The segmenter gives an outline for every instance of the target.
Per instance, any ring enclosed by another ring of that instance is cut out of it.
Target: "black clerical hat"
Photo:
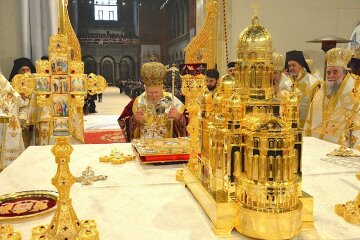
[[[227,65],[228,69],[229,68],[235,67],[235,62],[229,62]]]
[[[20,69],[25,66],[29,67],[32,73],[35,73],[36,71],[35,67],[31,61],[30,59],[26,58],[19,58],[14,60],[14,65],[10,75],[9,80],[11,82],[13,77],[17,74]]]
[[[288,69],[288,62],[291,61],[295,61],[299,63],[303,68],[305,68],[308,73],[311,73],[310,69],[307,63],[306,62],[302,51],[293,50],[286,53],[285,68],[286,69]]]

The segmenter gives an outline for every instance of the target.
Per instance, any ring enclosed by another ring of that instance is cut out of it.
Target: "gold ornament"
[[[344,218],[344,220],[345,220],[350,223],[360,225],[360,191],[354,201],[350,201],[344,204],[336,204],[335,206],[335,210],[336,214]],[[356,176],[359,181],[360,181],[360,172],[358,172]]]
[[[226,0],[222,0],[222,4],[223,18],[223,27],[224,35],[225,51],[225,58],[227,64],[229,62],[228,51],[228,39],[227,22],[226,5]]]
[[[337,48],[333,48],[326,52],[326,57],[327,67],[334,66],[338,67],[342,67],[347,70],[347,66],[352,57],[352,53],[350,49]]]
[[[126,155],[120,152],[120,150],[116,148],[113,148],[111,151],[110,155],[106,156],[102,156],[99,158],[100,162],[110,163],[115,164],[122,164],[128,161],[131,161],[135,159],[135,156],[133,155],[126,154],[128,155]]]
[[[68,39],[66,35],[60,34],[56,34],[52,36],[51,35],[48,48],[49,54],[49,58],[51,59],[57,56],[65,55],[66,57],[70,58],[71,48],[69,44],[68,43]]]
[[[272,41],[270,33],[263,27],[259,25],[259,18],[255,15],[252,20],[252,24],[242,31],[239,37],[237,47],[237,51],[238,61],[255,61],[259,62],[264,61],[272,61]]]
[[[340,141],[340,146],[339,148],[332,151],[331,153],[327,154],[327,156],[331,156],[346,157],[360,157],[360,155],[355,154],[353,150],[349,148],[346,147],[346,134],[344,133],[343,132]]]
[[[36,83],[34,78],[30,73],[27,73],[23,74],[18,74],[13,77],[12,84],[14,90],[21,94],[23,94],[26,96],[28,96],[32,94],[35,90]]]
[[[0,225],[0,240],[21,240],[21,234],[19,232],[15,232],[13,226],[9,225]]]
[[[76,107],[83,107],[84,105],[85,94],[83,93],[77,93],[75,94],[71,94],[71,96],[72,100]]]
[[[207,68],[214,68],[216,64],[216,43],[217,21],[217,0],[208,0],[206,5],[207,13],[206,19],[203,27],[200,31],[190,42],[187,46],[185,50],[186,54],[185,55],[185,63],[207,63]]]
[[[299,125],[299,105],[294,89],[283,103],[273,99],[273,86],[271,77],[273,73],[274,65],[271,36],[265,28],[259,25],[259,18],[255,15],[252,20],[252,24],[241,33],[239,37],[234,78],[224,78],[213,93],[204,93],[201,100],[201,107],[197,106],[198,96],[204,83],[192,76],[182,76],[182,91],[186,98],[186,107],[189,112],[190,122],[188,127],[191,157],[183,171],[177,171],[177,179],[183,181],[211,219],[215,234],[230,234],[234,227],[240,233],[254,238],[269,239],[287,239],[297,236],[303,225],[311,226],[313,221],[312,211],[313,207],[312,197],[303,192],[301,188],[301,171],[302,131]]]
[[[78,182],[82,184],[83,185],[92,185],[93,182],[101,180],[106,180],[108,177],[104,175],[101,175],[95,176],[95,174],[91,167],[89,166],[88,166],[85,171],[82,172],[82,176],[76,178],[76,182]]]
[[[273,81],[271,77],[273,67],[271,66],[273,58],[272,49],[272,41],[270,33],[263,27],[259,25],[259,18],[255,15],[252,19],[252,24],[242,31],[239,37],[237,48],[237,63],[234,71],[237,72],[237,81],[236,79],[237,88],[242,88],[241,94],[243,99],[252,98],[262,100],[273,99]],[[243,78],[243,82],[239,80]]]
[[[69,65],[69,70],[70,74],[83,74],[84,72],[84,63],[81,61],[71,61]]]
[[[39,74],[49,74],[51,70],[51,65],[50,61],[46,60],[37,60],[35,64],[36,64],[36,72]]]
[[[200,148],[198,141],[198,121],[196,116],[200,109],[197,98],[201,95],[204,90],[204,86],[205,76],[201,74],[195,76],[189,75],[181,76],[182,80],[182,89],[181,87],[182,92],[185,96],[186,100],[186,108],[189,113],[189,117],[190,121],[187,127],[188,132],[190,137],[190,144],[189,142],[190,150],[190,158],[187,165],[190,169],[196,168],[197,159]]]
[[[360,76],[358,76],[354,74],[351,75],[355,81],[354,86],[352,91],[351,96],[354,101],[358,103],[360,102]]]
[[[72,27],[71,23],[67,9],[68,4],[68,0],[59,0],[60,29],[60,32],[68,37],[68,41],[71,48],[71,60],[77,61],[81,61],[81,47],[75,32]]]
[[[55,157],[56,162],[58,166],[56,174],[52,180],[53,185],[56,187],[59,193],[59,197],[57,201],[57,208],[50,225],[44,225],[33,228],[31,240],[40,240],[44,239],[51,240],[67,239],[72,240],[96,240],[100,238],[94,220],[79,221],[72,206],[70,195],[70,190],[75,181],[75,177],[71,173],[69,168],[70,156],[74,148],[69,143],[69,137],[55,137],[55,144],[51,150]]]
[[[167,70],[165,66],[162,64],[158,62],[150,62],[143,64],[141,68],[141,75],[144,82],[144,85],[149,87],[158,86],[162,86],[167,74]]]
[[[283,71],[285,66],[285,60],[283,56],[283,55],[273,52],[273,56],[272,54],[273,60],[272,58],[273,63],[274,71]]]
[[[89,94],[92,95],[103,92],[105,89],[107,85],[105,78],[99,75],[96,75],[92,73],[90,74],[89,75],[87,81],[87,89]]]
[[[37,104],[39,107],[43,107],[47,106],[51,104],[51,97],[50,93],[37,92],[36,94],[36,98]]]

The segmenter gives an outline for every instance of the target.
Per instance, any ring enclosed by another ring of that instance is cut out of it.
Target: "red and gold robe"
[[[188,121],[187,117],[184,115],[185,107],[180,100],[175,97],[174,100],[174,106],[182,116],[178,120],[173,120],[173,124],[172,137],[171,134],[171,121],[168,119],[167,114],[170,108],[171,107],[166,108],[164,113],[160,114],[156,114],[154,106],[148,103],[145,92],[139,96],[135,99],[130,101],[123,111],[119,118],[118,117],[118,122],[124,134],[126,141],[129,142],[133,139],[140,138],[148,139],[151,138],[160,138],[183,137],[187,135],[186,128]],[[139,109],[144,109],[144,121],[138,123],[134,118],[134,113]],[[172,96],[170,93],[164,92],[162,97]]]

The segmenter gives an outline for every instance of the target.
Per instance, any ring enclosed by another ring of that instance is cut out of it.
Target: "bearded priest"
[[[326,79],[325,83],[315,95],[309,109],[305,127],[304,127],[306,135],[316,137],[330,142],[339,143],[343,133],[345,134],[347,147],[353,147],[359,144],[360,139],[359,124],[359,103],[355,102],[351,95],[354,87],[355,80],[358,76],[350,74],[347,69],[347,65],[351,58],[352,53],[349,49],[333,48],[326,53],[327,68],[326,69]]]

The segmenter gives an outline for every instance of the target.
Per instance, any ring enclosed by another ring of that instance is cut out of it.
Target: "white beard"
[[[341,85],[342,81],[326,81],[326,96],[330,97],[336,95],[336,94],[339,89]]]

